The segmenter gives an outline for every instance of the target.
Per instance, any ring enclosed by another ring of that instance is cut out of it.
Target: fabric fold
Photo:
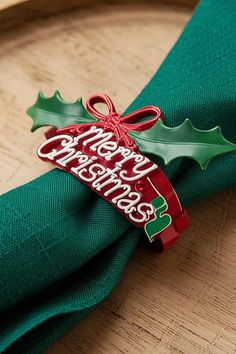
[[[0,238],[0,352],[11,353],[40,353],[96,305],[109,295],[117,283],[128,260],[142,233],[140,229],[135,228],[107,202],[96,195],[72,176],[62,171],[55,170],[27,184],[7,193],[0,198],[1,233]],[[234,0],[223,2],[219,0],[203,0],[178,41],[158,71],[127,111],[128,112],[146,105],[157,105],[162,109],[167,126],[177,126],[188,117],[197,128],[208,129],[220,124],[226,138],[236,143],[235,106],[236,93],[235,89],[236,31],[236,8]],[[236,154],[230,154],[213,159],[205,173],[201,171],[198,165],[191,161],[180,159],[163,168],[174,184],[183,205],[188,206],[196,200],[236,183]],[[156,163],[162,162],[155,158]]]

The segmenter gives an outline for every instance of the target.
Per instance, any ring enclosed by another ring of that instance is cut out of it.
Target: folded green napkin
[[[0,252],[0,352],[9,353],[38,353],[42,351],[80,319],[86,315],[88,311],[110,294],[117,283],[126,264],[142,232],[133,226],[109,204],[90,190],[71,175],[57,169],[0,197],[0,217],[1,221]],[[220,124],[225,137],[236,143],[235,105],[236,19],[236,9],[235,0],[203,0],[200,4],[181,37],[159,70],[127,111],[131,111],[142,106],[151,104],[160,106],[163,111],[167,125],[176,126],[188,117],[197,128],[208,129]],[[165,169],[166,174],[170,177],[183,205],[187,206],[197,199],[204,197],[236,182],[236,154],[229,154],[214,159],[204,173],[197,164],[188,160],[177,160]]]

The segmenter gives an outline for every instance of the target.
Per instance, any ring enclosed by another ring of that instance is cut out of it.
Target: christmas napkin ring
[[[133,224],[144,229],[148,239],[152,243],[158,242],[163,250],[167,250],[175,241],[179,235],[188,225],[188,217],[186,212],[182,207],[173,187],[168,179],[158,165],[142,153],[161,156],[167,164],[176,157],[185,156],[195,159],[204,170],[212,157],[225,152],[236,151],[236,146],[222,137],[219,127],[206,131],[195,129],[188,119],[177,128],[168,128],[164,124],[160,109],[153,106],[146,106],[124,116],[118,115],[110,98],[104,94],[94,95],[87,100],[85,109],[80,98],[74,103],[65,103],[57,91],[53,97],[47,98],[40,92],[36,104],[29,108],[28,113],[34,120],[32,131],[42,126],[54,126],[46,134],[47,140],[39,146],[37,153],[40,159],[52,163],[59,168],[73,175],[110,203]],[[95,108],[96,103],[102,103],[106,105],[108,113],[104,114]]]

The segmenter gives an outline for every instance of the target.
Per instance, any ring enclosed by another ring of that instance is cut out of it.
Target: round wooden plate
[[[127,107],[155,72],[178,37],[193,10],[194,1],[188,0],[182,1],[186,6],[179,6],[180,2],[110,1],[61,1],[49,2],[44,0],[18,1],[6,1],[1,2],[0,11],[0,61],[1,75],[0,82],[1,160],[0,164],[1,176],[0,190],[4,192],[30,180],[49,170],[50,166],[42,162],[36,157],[35,150],[43,138],[42,130],[30,134],[31,121],[24,111],[35,101],[37,93],[40,89],[47,95],[52,95],[57,88],[66,100],[73,101],[80,96],[85,98],[96,92],[104,92],[111,96],[120,112]],[[107,354],[124,353],[187,353],[234,353],[236,346],[235,303],[236,291],[232,283],[236,273],[234,262],[236,254],[236,221],[234,217],[236,208],[236,189],[230,189],[190,208],[191,225],[181,240],[168,252],[160,256],[140,246],[131,260],[119,285],[111,297],[99,306],[65,336],[48,350],[48,354],[71,353]]]

